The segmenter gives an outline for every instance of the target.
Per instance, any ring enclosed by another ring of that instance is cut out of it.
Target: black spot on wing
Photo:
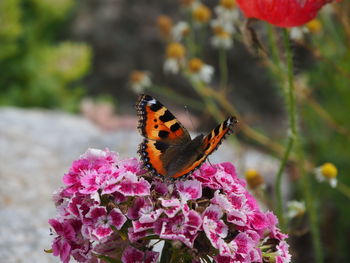
[[[158,135],[159,137],[164,139],[168,137],[169,136],[169,132],[168,131],[160,130],[158,133]]]
[[[173,132],[178,131],[176,130],[180,129],[180,125],[178,123],[174,123],[174,124],[170,126],[170,130]]]
[[[153,98],[149,95],[144,95],[142,96],[144,100],[149,101],[151,101]]]
[[[169,145],[161,142],[159,141],[157,141],[154,145],[156,149],[162,152],[163,153],[168,149]]]
[[[173,120],[175,117],[174,118],[173,114],[171,114],[169,110],[166,110],[163,115],[159,117],[160,120],[164,122],[167,122]]]
[[[157,101],[156,103],[151,105],[150,108],[153,112],[157,112],[159,110],[163,107],[162,104],[161,104]]]

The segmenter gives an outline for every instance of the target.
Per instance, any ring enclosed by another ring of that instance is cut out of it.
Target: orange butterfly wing
[[[178,120],[174,116],[169,110],[158,101],[152,97],[148,95],[140,95],[140,96],[136,104],[136,107],[139,118],[138,128],[142,136],[151,140],[174,140],[179,139],[183,140],[185,138],[190,140],[190,136],[188,132]]]
[[[216,150],[221,143],[225,136],[233,132],[234,125],[238,122],[235,117],[230,117],[220,124],[207,135],[203,140],[200,151],[202,151],[197,157],[195,161],[190,165],[181,171],[171,176],[174,178],[178,178],[186,175],[192,172],[196,169],[200,167],[200,166],[207,158],[212,152]]]
[[[167,175],[167,171],[161,158],[164,153],[169,147],[171,145],[181,144],[190,141],[191,138],[188,132],[169,110],[158,101],[149,95],[140,95],[136,105],[137,112],[139,119],[138,128],[142,136],[145,137],[144,141],[140,144],[139,151],[142,160],[146,168],[156,174],[165,176]]]

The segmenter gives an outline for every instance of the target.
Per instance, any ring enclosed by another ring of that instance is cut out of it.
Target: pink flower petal
[[[117,185],[116,190],[126,196],[145,196],[150,194],[150,185],[146,180],[142,178],[138,179],[136,175],[130,172],[126,172],[128,173],[124,174],[124,179]]]
[[[146,251],[145,262],[146,263],[156,263],[158,259],[159,255],[159,253],[154,251]]]
[[[197,236],[197,234],[194,235],[189,232],[186,225],[185,224],[185,218],[181,215],[177,216],[173,217],[175,218],[169,218],[167,221],[163,222],[162,231],[161,229],[160,237],[162,238],[181,241],[183,243],[187,246],[192,248],[193,246],[194,241]]]
[[[180,200],[175,198],[170,199],[166,199],[160,198],[158,199],[160,200],[162,205],[164,208],[163,210],[166,215],[170,218],[174,217],[181,209],[181,204]]]
[[[132,221],[133,228],[135,233],[144,231],[150,229],[152,229],[154,225],[153,223],[142,223],[138,221]]]
[[[128,229],[128,238],[131,243],[135,243],[142,238],[143,238],[149,235],[147,231],[147,230],[142,231],[138,232],[134,232],[133,228],[131,227],[129,228]]]
[[[212,244],[215,248],[219,248],[220,243],[222,239],[226,237],[228,233],[228,227],[226,226],[222,220],[214,220],[207,218],[209,217],[204,217],[203,222],[203,229],[206,234],[206,235]]]
[[[180,197],[183,202],[187,202],[189,200],[195,200],[201,197],[202,195],[202,187],[200,182],[196,180],[188,180],[186,181],[180,181],[176,183],[176,186],[179,193]]]
[[[53,254],[54,256],[58,256],[59,255],[62,262],[64,263],[68,263],[70,260],[71,251],[71,247],[69,243],[65,240],[61,238],[56,238],[53,243],[52,246]]]
[[[256,211],[250,218],[250,223],[253,229],[260,230],[261,230],[265,229],[268,225],[267,220],[264,214],[258,211]]]
[[[109,225],[101,225],[93,229],[92,234],[98,239],[96,240],[100,240],[112,234],[113,232]]]
[[[209,205],[204,212],[203,217],[206,217],[213,220],[218,220],[223,216],[223,212],[221,208],[217,205]]]
[[[141,263],[143,262],[144,254],[143,252],[133,247],[129,246],[124,251],[121,259],[123,263]]]
[[[111,224],[116,227],[117,230],[120,230],[124,224],[127,220],[127,219],[118,208],[114,208],[110,211],[109,216],[110,220],[111,218]]]

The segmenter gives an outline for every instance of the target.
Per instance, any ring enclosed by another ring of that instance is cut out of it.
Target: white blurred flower
[[[290,30],[289,35],[292,40],[298,41],[303,40],[305,33],[306,35],[309,31],[307,27],[303,26],[299,27],[292,27]]]
[[[294,201],[288,201],[287,204],[287,217],[290,219],[301,216],[305,213],[306,209],[305,206],[305,202],[303,201],[299,202],[301,201],[292,200]]]
[[[233,24],[229,22],[225,22],[224,20],[214,19],[216,20],[212,20],[210,25],[211,25],[213,31],[213,35],[211,38],[211,44],[216,48],[230,49],[233,45],[233,42],[232,35],[235,31]]]
[[[145,89],[151,86],[152,83],[148,73],[144,71],[133,71],[130,75],[130,85],[133,91],[137,94],[143,93]]]
[[[176,74],[180,71],[180,67],[181,68],[178,60],[172,58],[168,58],[167,60],[166,58],[163,68],[164,72],[172,74]]]
[[[188,23],[183,21],[180,21],[173,27],[172,32],[172,36],[174,40],[178,42],[181,41],[184,36],[188,33],[190,29]]]
[[[217,18],[218,19],[213,19],[210,23],[210,25],[215,35],[215,33],[219,33],[223,31],[228,33],[231,34],[235,33],[235,29],[233,23],[229,22],[228,21]]]
[[[307,23],[303,26],[299,27],[295,27],[291,28],[289,34],[290,34],[290,38],[296,41],[302,41],[306,34],[317,34],[321,32],[322,30],[322,24],[319,19],[316,18]]]
[[[219,5],[215,7],[215,10],[214,10],[219,19],[232,22],[238,21],[239,17],[239,11],[236,5],[235,0],[221,0]]]
[[[186,49],[185,48],[181,43],[175,42],[169,43],[166,49],[166,57],[167,57],[164,63],[163,70],[167,73],[177,74],[180,71],[181,67],[184,63]]]
[[[188,61],[188,69],[191,77],[193,81],[202,81],[206,83],[209,83],[211,80],[214,72],[214,68],[211,66],[203,63],[202,60],[201,60],[197,58],[194,58]]]
[[[319,182],[322,182],[327,181],[334,189],[337,185],[337,176],[338,172],[337,168],[334,164],[327,162],[329,163],[324,163],[324,164],[318,167],[314,170],[316,178]]]

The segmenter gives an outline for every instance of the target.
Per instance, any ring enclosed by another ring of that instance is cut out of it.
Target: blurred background
[[[231,161],[237,166],[243,179],[249,169],[261,174],[266,182],[265,195],[273,201],[274,181],[285,142],[288,126],[288,118],[280,81],[267,57],[255,51],[256,44],[262,45],[264,52],[270,53],[269,39],[271,31],[262,21],[247,27],[244,18],[236,7],[234,30],[229,34],[232,42],[217,46],[213,40],[217,33],[214,23],[218,1],[203,1],[210,11],[208,21],[203,20],[188,22],[190,1],[164,0],[87,0],[83,1],[63,0],[1,0],[0,5],[0,257],[4,262],[59,262],[57,258],[43,252],[50,247],[51,238],[47,219],[55,216],[54,204],[51,200],[52,192],[61,185],[61,178],[72,162],[89,147],[106,148],[117,151],[124,157],[134,157],[141,138],[136,129],[137,120],[134,106],[138,93],[144,92],[155,96],[173,112],[191,132],[207,132],[226,116],[235,113],[242,123],[242,130],[219,150],[221,156],[214,154],[211,161]],[[316,206],[323,249],[327,262],[350,262],[350,212],[349,208],[350,188],[350,107],[350,1],[340,3],[327,5],[312,23],[289,31],[292,44],[300,130],[305,158],[308,162],[313,199]],[[182,43],[188,55],[200,56],[201,62],[211,66],[210,83],[201,87],[191,73],[191,66],[185,74],[167,71],[165,62],[177,53],[168,47],[175,40]],[[288,221],[288,226],[293,262],[314,262],[309,225],[303,211]],[[292,157],[288,162],[283,184],[284,200],[303,200],[299,175]],[[327,162],[334,164],[338,168],[337,187],[318,182],[311,172]],[[186,30],[197,31],[195,42],[185,40]],[[187,21],[188,29],[184,28],[177,33],[173,31],[180,21]],[[278,44],[282,43],[280,29],[274,28],[272,33]],[[259,41],[249,41],[256,35]],[[266,202],[266,208],[275,209]],[[222,84],[225,91],[220,94]]]

